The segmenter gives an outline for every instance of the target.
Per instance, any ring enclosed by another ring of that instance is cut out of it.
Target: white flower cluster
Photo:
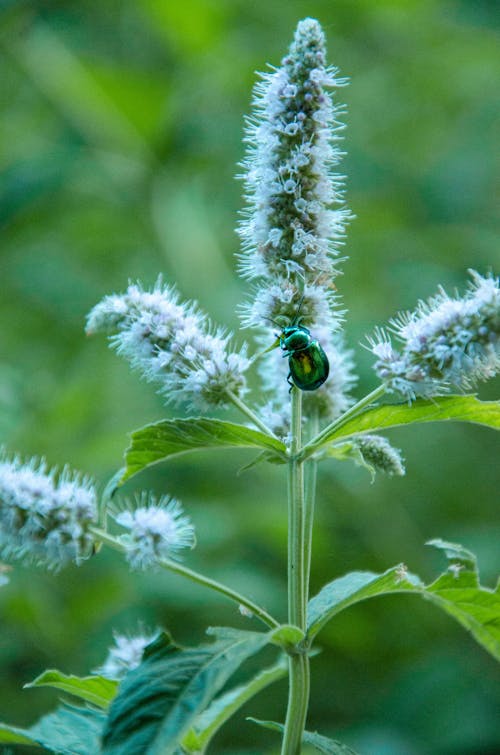
[[[70,471],[67,467],[59,474],[53,469],[49,469],[43,460],[33,459],[24,465],[17,457],[11,460],[3,458],[0,462],[0,553],[7,558],[26,559],[56,570],[72,561],[79,563],[91,554],[94,539],[89,529],[97,520],[97,506],[95,489],[90,480]]]
[[[107,658],[102,665],[92,672],[106,678],[114,680],[121,680],[127,672],[137,667],[141,662],[145,647],[151,643],[157,634],[142,634],[131,637],[114,633],[114,639],[115,645],[109,649]]]
[[[244,348],[238,353],[230,349],[230,335],[219,329],[213,329],[207,317],[192,303],[180,303],[178,294],[159,279],[152,291],[146,291],[138,284],[130,284],[124,294],[107,296],[93,308],[88,317],[86,330],[88,334],[102,332],[114,334],[111,339],[112,346],[149,380],[159,384],[161,394],[169,401],[180,403],[188,402],[199,408],[228,403],[228,390],[240,397],[246,390],[245,372],[249,364]]]
[[[292,277],[315,279],[322,278],[327,287],[331,284],[333,260],[345,233],[345,224],[350,215],[346,209],[331,209],[343,201],[341,177],[333,174],[331,170],[340,160],[341,154],[334,142],[339,139],[337,132],[343,126],[335,120],[339,109],[334,107],[327,89],[345,84],[345,80],[338,79],[336,68],[325,68],[325,40],[321,27],[316,20],[308,18],[299,23],[288,55],[282,60],[282,67],[262,75],[262,80],[255,88],[254,104],[257,116],[248,122],[246,140],[250,146],[244,166],[249,211],[239,229],[243,241],[242,274],[252,279],[288,280]],[[261,325],[263,311],[258,307],[255,311],[255,324]],[[286,313],[267,309],[266,315],[272,317]],[[306,309],[313,319],[316,313]]]
[[[338,123],[339,108],[333,105],[328,89],[346,84],[345,80],[337,78],[337,69],[326,67],[324,34],[317,20],[307,18],[299,23],[288,55],[283,59],[281,67],[263,75],[255,90],[254,102],[256,114],[248,123],[246,138],[249,146],[246,160],[243,165],[248,206],[239,229],[243,250],[240,267],[242,275],[256,282],[254,301],[244,307],[242,319],[245,326],[263,327],[269,319],[280,326],[291,325],[300,315],[300,322],[311,329],[313,337],[319,340],[330,361],[330,378],[323,387],[307,396],[307,401],[317,405],[321,413],[331,418],[339,414],[348,404],[347,392],[353,383],[351,358],[337,334],[342,313],[337,310],[337,299],[332,281],[337,274],[335,265],[350,214],[343,206],[342,176],[332,172],[342,155],[337,145],[342,124]],[[289,389],[286,382],[287,364],[278,352],[264,359],[262,371],[268,387],[275,391],[272,406],[283,406],[283,394]],[[272,407],[266,406],[266,421],[275,414]],[[285,419],[280,411],[275,426]],[[268,333],[262,343],[269,346]]]
[[[195,547],[195,532],[189,518],[183,514],[182,506],[177,500],[162,496],[158,501],[152,496],[143,495],[139,500],[136,508],[132,510],[114,511],[112,515],[116,522],[128,531],[126,535],[122,535],[120,539],[126,548],[126,558],[132,568],[145,570],[157,566],[160,560],[178,558],[181,550],[187,547]]]
[[[492,276],[484,277],[470,270],[473,281],[464,297],[450,298],[442,288],[438,294],[427,302],[420,302],[414,312],[402,314],[391,322],[389,330],[403,344],[399,350],[393,347],[390,335],[382,330],[377,330],[374,338],[369,340],[371,350],[377,358],[375,370],[389,391],[396,392],[411,400],[418,396],[428,397],[445,393],[453,386],[463,389],[471,389],[477,381],[489,379],[500,370],[500,300],[499,279]]]

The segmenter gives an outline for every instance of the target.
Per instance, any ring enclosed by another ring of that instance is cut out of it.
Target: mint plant
[[[159,278],[151,290],[132,282],[123,294],[106,296],[88,315],[87,334],[108,333],[111,346],[160,391],[166,402],[189,409],[189,417],[163,420],[133,432],[123,466],[101,493],[93,481],[65,468],[60,472],[35,459],[26,462],[5,454],[0,464],[0,550],[6,560],[29,560],[56,571],[70,562],[82,563],[106,545],[122,553],[132,569],[168,569],[234,602],[251,627],[245,631],[229,627],[209,628],[210,641],[197,647],[179,647],[167,631],[128,637],[119,634],[104,663],[84,679],[47,670],[29,686],[53,686],[72,698],[28,729],[1,725],[0,742],[33,745],[58,753],[125,755],[211,752],[211,739],[233,714],[268,685],[289,675],[287,714],[281,722],[253,720],[280,738],[282,755],[297,755],[305,748],[339,755],[354,752],[347,745],[306,730],[311,669],[317,635],[337,614],[366,599],[395,592],[418,594],[451,615],[494,657],[500,660],[500,594],[480,585],[475,556],[464,547],[441,540],[430,542],[448,559],[448,568],[428,585],[399,563],[382,574],[354,572],[335,578],[311,598],[309,587],[318,463],[332,458],[365,466],[373,474],[405,475],[402,455],[380,432],[404,424],[458,420],[500,429],[500,402],[484,402],[462,392],[499,372],[500,295],[498,278],[474,272],[466,294],[449,296],[444,290],[367,338],[379,383],[365,397],[353,398],[356,381],[351,350],[346,347],[341,327],[345,316],[335,284],[350,214],[344,203],[342,176],[334,172],[340,160],[341,107],[332,101],[331,91],[347,83],[326,63],[324,34],[317,20],[300,21],[293,42],[280,67],[263,75],[255,91],[255,113],[246,126],[247,156],[241,168],[248,203],[238,230],[243,243],[238,267],[252,288],[241,310],[242,327],[255,338],[256,347],[236,346],[236,337],[211,322],[195,303],[183,302],[178,292]],[[158,498],[144,490],[132,501],[119,497],[122,484],[149,466],[198,448],[255,449],[255,463],[281,465],[288,478],[288,616],[276,616],[248,596],[189,568],[187,551],[195,545],[195,529],[181,503],[165,494]],[[231,679],[244,663],[269,645],[275,648],[277,659],[236,685]],[[233,406],[241,415],[241,424],[210,417],[213,408]],[[251,398],[246,375],[255,365],[262,382],[256,401]]]

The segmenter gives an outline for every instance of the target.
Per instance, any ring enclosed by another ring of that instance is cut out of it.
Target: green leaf
[[[309,601],[308,610],[308,634],[312,639],[332,617],[346,608],[368,598],[395,592],[404,592],[418,589],[421,584],[419,578],[407,573],[404,565],[398,565],[381,574],[369,572],[352,572],[325,585],[319,593]]]
[[[226,721],[249,700],[262,690],[274,682],[286,676],[288,669],[288,659],[283,655],[276,664],[261,671],[244,684],[238,686],[230,690],[213,701],[197,718],[192,728],[186,735],[182,741],[182,750],[188,753],[197,753],[205,750],[213,737]]]
[[[337,741],[312,732],[304,731],[302,739],[303,744],[312,746],[317,750],[327,755],[356,755],[355,751],[343,744]],[[265,721],[249,717],[248,720],[260,726],[283,734],[285,729],[284,725],[273,721]]]
[[[282,464],[286,463],[287,458],[281,455],[279,456],[274,452],[264,451],[260,453],[253,459],[239,468],[237,474],[239,475],[249,470],[262,463],[268,462],[274,464]]]
[[[429,585],[424,585],[418,578],[408,573],[403,565],[391,569],[381,575],[365,572],[354,572],[329,583],[309,603],[308,623],[309,637],[313,638],[332,617],[351,605],[375,596],[398,592],[416,593],[435,604],[454,618],[471,633],[477,642],[500,661],[500,583],[495,591],[480,586],[475,556],[461,546],[438,540],[429,543],[444,551],[450,563],[448,570]]]
[[[335,740],[323,736],[317,733],[313,733],[305,731],[303,737],[303,742],[314,747],[318,751],[327,755],[356,755],[355,751],[351,748]]]
[[[27,688],[46,686],[57,688],[86,701],[101,708],[107,708],[116,694],[119,682],[99,676],[78,677],[72,675],[68,676],[57,670],[47,670],[40,675],[33,682],[23,685]]]
[[[471,633],[478,642],[496,658],[500,661],[500,581],[494,591],[480,585],[475,556],[459,545],[434,540],[427,543],[444,550],[450,562],[449,570],[443,574],[425,589],[424,596],[454,618]]]
[[[164,420],[141,428],[131,434],[131,444],[125,453],[126,466],[120,481],[120,484],[147,467],[169,458],[189,451],[225,447],[256,448],[265,449],[271,457],[286,459],[286,446],[278,440],[259,431],[237,424],[214,419],[195,418],[189,419]]]
[[[89,708],[80,708],[64,705],[43,717],[29,729],[20,729],[4,725],[0,725],[0,743],[27,744],[34,746],[40,746],[59,755],[94,755],[100,751],[100,742],[102,730],[106,719],[102,712]]]
[[[35,746],[41,746],[33,738],[28,730],[10,726],[0,722],[0,743],[19,744],[23,744]]]
[[[370,408],[358,415],[343,424],[339,423],[317,443],[313,441],[305,447],[301,458],[307,458],[327,444],[335,440],[365,433],[375,433],[381,430],[414,423],[421,423],[439,421],[463,421],[477,423],[496,429],[500,429],[500,401],[481,401],[471,394],[466,396],[454,396],[436,397],[430,400],[418,399],[410,404],[387,404]]]
[[[323,449],[320,458],[332,458],[341,461],[351,460],[358,466],[365,468],[369,473],[373,484],[377,471],[374,466],[366,461],[356,443],[352,441],[346,441],[338,444],[330,445]]]
[[[267,633],[246,632],[228,629],[210,631],[217,637],[214,643],[182,650],[166,639],[150,645],[140,666],[128,673],[120,686],[119,693],[111,705],[106,729],[104,733],[102,752],[106,755],[135,755],[146,751],[150,755],[168,755],[174,753],[180,742],[197,718],[244,660],[257,652],[270,641]]]
[[[438,539],[434,539],[427,542],[426,544],[437,548],[444,551],[445,556],[450,562],[452,564],[465,565],[469,570],[476,571],[477,569],[477,560],[474,554],[463,547],[463,546]]]

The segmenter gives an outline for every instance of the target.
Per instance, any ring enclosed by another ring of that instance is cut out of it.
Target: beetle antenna
[[[276,321],[271,318],[264,316],[262,316],[262,319],[266,320],[272,323],[275,327],[280,328],[282,327],[276,322]]]
[[[305,291],[303,291],[297,310],[296,314],[293,320],[292,325],[293,326],[297,324],[300,318],[300,312],[305,296]]]

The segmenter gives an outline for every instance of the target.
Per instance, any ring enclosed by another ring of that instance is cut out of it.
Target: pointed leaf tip
[[[409,574],[405,566],[400,565],[380,575],[367,572],[354,572],[329,583],[309,602],[308,619],[308,634],[312,639],[330,619],[349,606],[371,597],[398,592],[418,594],[433,603],[451,616],[470,632],[476,641],[493,656],[500,661],[500,586],[493,590],[480,585],[475,555],[460,545],[437,539],[428,543],[445,551],[450,562],[449,569],[428,585],[423,584],[418,577]]]
[[[384,404],[369,408],[343,423],[340,420],[330,432],[322,435],[320,442],[316,443],[312,440],[305,448],[303,458],[307,458],[332,441],[367,433],[373,433],[390,428],[412,424],[442,421],[462,421],[480,424],[500,431],[500,401],[481,401],[474,395],[457,396],[451,395],[416,400],[410,404]]]

